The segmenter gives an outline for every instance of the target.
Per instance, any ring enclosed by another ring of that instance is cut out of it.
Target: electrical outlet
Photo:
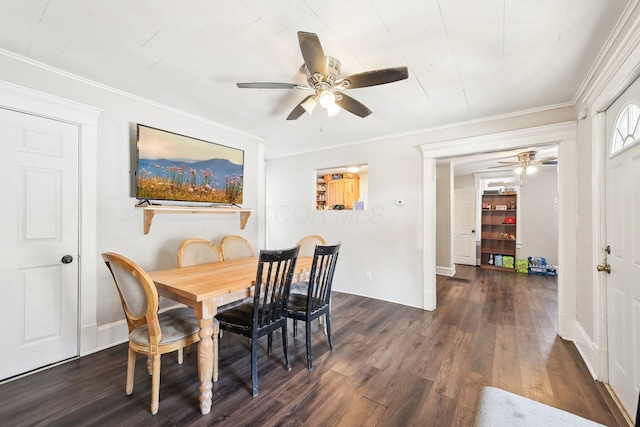
[[[404,200],[397,199],[396,201],[395,199],[395,205],[398,206],[404,206]]]
[[[368,280],[372,280],[372,272],[370,271],[366,271],[366,279]]]

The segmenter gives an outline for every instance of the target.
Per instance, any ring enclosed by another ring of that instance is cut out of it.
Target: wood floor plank
[[[360,396],[356,402],[352,402],[340,421],[334,425],[337,427],[365,427],[377,425],[385,411],[386,407],[370,400],[364,397]]]
[[[489,383],[492,377],[496,344],[497,328],[495,324],[478,320],[478,327],[473,340],[473,346],[474,350],[470,364],[470,371],[482,374],[483,378]]]
[[[532,399],[552,406],[554,401],[553,393],[548,374],[546,369],[545,358],[542,353],[540,345],[536,331],[528,328],[522,328],[518,327],[516,331],[517,336],[518,358],[520,369],[522,389],[522,395]]]
[[[492,384],[496,387],[509,391],[516,394],[522,395],[522,387],[517,338],[516,327],[509,324],[498,324],[496,338],[492,375]]]
[[[220,348],[220,380],[213,385],[213,404],[210,414],[203,416],[199,411],[196,351],[186,356],[183,365],[178,365],[174,354],[162,357],[159,413],[154,416],[149,413],[151,383],[143,356],[138,359],[133,396],[124,392],[127,348],[124,344],[0,385],[0,419],[4,425],[19,426],[240,426],[438,426],[469,426],[481,388],[486,385],[502,388],[613,427],[620,425],[604,399],[574,345],[557,337],[557,279],[550,277],[505,273],[458,265],[456,275],[469,281],[454,281],[442,276],[437,277],[438,309],[432,312],[367,298],[335,292],[332,301],[333,353],[329,350],[326,337],[315,321],[312,336],[314,371],[307,371],[304,328],[299,328],[299,335],[295,340],[289,327],[289,351],[292,363],[291,371],[285,370],[279,332],[274,335],[273,355],[266,354],[266,339],[259,342],[259,396],[251,397],[250,353],[248,340],[230,333],[224,334]]]
[[[389,425],[408,426],[417,424],[422,425],[426,421],[425,417],[421,414],[424,407],[424,403],[428,400],[427,397],[430,393],[432,382],[419,377],[411,376],[406,377],[402,388],[397,390],[378,424],[385,426]]]

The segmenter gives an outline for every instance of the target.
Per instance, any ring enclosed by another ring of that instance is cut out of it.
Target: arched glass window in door
[[[617,117],[613,131],[611,142],[611,155],[612,155],[624,148],[640,140],[640,107],[635,104],[629,104],[620,111]]]

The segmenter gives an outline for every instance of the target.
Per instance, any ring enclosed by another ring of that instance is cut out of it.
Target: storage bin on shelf
[[[497,267],[502,267],[503,265],[503,256],[501,255],[495,255],[494,260],[494,265]]]
[[[503,266],[503,267],[508,268],[514,268],[514,257],[512,256],[508,256],[504,255],[502,260]]]

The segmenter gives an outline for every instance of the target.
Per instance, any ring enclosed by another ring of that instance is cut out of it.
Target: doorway
[[[78,355],[78,153],[79,143],[77,126],[58,121],[0,108],[0,138],[3,142],[2,171],[7,177],[4,195],[7,205],[0,215],[2,224],[14,231],[6,234],[0,246],[3,279],[0,288],[4,297],[0,317],[0,340],[4,343],[0,364],[0,380],[70,358]]]
[[[435,289],[436,272],[435,263],[436,247],[435,243],[436,193],[436,160],[469,155],[481,152],[491,152],[553,144],[558,143],[559,175],[559,218],[558,265],[564,268],[558,278],[559,299],[558,322],[558,332],[561,337],[572,338],[576,312],[575,304],[576,292],[575,282],[576,260],[576,251],[575,244],[561,236],[575,236],[575,222],[571,215],[576,212],[576,182],[570,178],[576,174],[576,122],[566,122],[555,124],[520,130],[447,141],[440,141],[421,145],[423,156],[424,185],[423,226],[423,309],[434,310],[437,304]]]
[[[79,271],[77,275],[79,293],[78,297],[79,307],[75,314],[77,319],[77,354],[82,356],[96,351],[99,347],[96,316],[97,310],[97,267],[98,263],[97,246],[97,170],[98,119],[101,110],[97,108],[5,82],[0,82],[0,108],[50,119],[77,126],[80,147],[78,159],[79,171],[78,191],[80,195],[77,221],[79,234],[77,239]]]

